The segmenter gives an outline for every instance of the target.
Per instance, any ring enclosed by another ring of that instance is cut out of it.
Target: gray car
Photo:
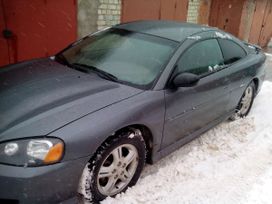
[[[246,116],[251,108],[254,98],[260,89],[264,79],[264,68],[265,56],[259,47],[242,42],[233,36],[215,28],[191,24],[165,21],[139,21],[117,25],[85,37],[72,44],[55,56],[50,58],[28,61],[8,66],[0,69],[0,203],[75,203],[79,199],[97,202],[108,196],[113,196],[136,184],[145,163],[152,163],[157,161],[226,119],[234,119]]]

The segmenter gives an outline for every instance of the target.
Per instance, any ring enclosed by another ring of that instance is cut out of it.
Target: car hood
[[[84,116],[142,92],[142,90],[102,79],[95,74],[86,74],[68,67],[60,64],[50,59],[41,59],[39,60],[25,62],[13,65],[0,69],[0,141],[17,138],[46,135],[55,130]]]

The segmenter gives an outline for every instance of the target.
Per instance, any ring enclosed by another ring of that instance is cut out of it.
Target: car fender
[[[65,154],[63,160],[68,160],[75,159],[87,156],[91,157],[102,143],[110,136],[114,135],[116,131],[128,126],[138,124],[146,125],[152,134],[153,142],[153,154],[159,151],[163,130],[165,109],[164,96],[164,91],[146,91],[142,93],[117,103],[111,105],[93,113],[68,124],[61,128],[51,133],[50,136],[55,136],[61,138],[65,143]]]

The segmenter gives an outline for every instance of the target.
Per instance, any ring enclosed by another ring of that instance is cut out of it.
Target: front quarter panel
[[[147,126],[150,130],[153,136],[153,154],[159,150],[162,134],[165,110],[164,99],[164,91],[146,91],[133,97],[117,103],[79,119],[78,120],[63,127],[49,134],[58,137],[64,140],[66,149],[63,160],[69,160],[87,156],[92,156],[100,145],[110,136],[114,134],[117,130],[130,125],[141,124]]]

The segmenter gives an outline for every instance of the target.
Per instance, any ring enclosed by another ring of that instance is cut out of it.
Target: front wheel
[[[133,129],[119,135],[105,142],[98,150],[95,155],[91,160],[86,166],[83,172],[79,188],[79,193],[83,195],[85,199],[91,201],[95,203],[100,201],[104,199],[108,196],[114,196],[119,193],[125,191],[129,187],[135,185],[140,175],[145,163],[146,150],[145,146],[145,142],[142,136],[140,131]]]
[[[234,120],[238,118],[242,118],[247,116],[251,109],[255,96],[256,88],[254,82],[251,82],[244,92],[242,97],[239,103],[235,112],[230,118],[230,120]]]

